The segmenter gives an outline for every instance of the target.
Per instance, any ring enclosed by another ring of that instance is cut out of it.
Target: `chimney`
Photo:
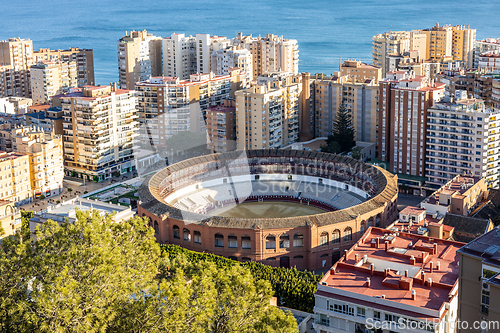
[[[384,270],[384,277],[387,277],[389,270],[390,269],[386,268]]]
[[[436,264],[436,270],[439,271],[440,269],[440,261],[437,261]]]
[[[370,273],[372,277],[374,274],[374,265],[373,262],[370,266]]]
[[[333,266],[330,270],[330,274],[333,275],[335,275],[335,270]]]
[[[408,277],[408,270],[405,270],[404,276],[407,277]]]
[[[410,265],[415,265],[416,261],[414,256],[412,255],[410,258]]]
[[[377,250],[379,247],[379,243],[380,241],[378,236],[376,239],[376,246]]]
[[[411,294],[412,300],[416,300],[416,291],[414,290],[412,290]]]
[[[429,262],[430,265],[430,269],[429,267],[430,273],[433,273],[433,263],[431,260],[430,263]]]
[[[355,255],[355,263],[357,263],[359,258],[359,254],[357,252]]]
[[[422,285],[425,285],[425,272],[422,272],[421,275],[422,281],[421,279]]]
[[[344,261],[346,262],[348,259],[348,250],[346,250],[348,249],[344,250]]]
[[[369,288],[370,288],[371,282],[370,277],[367,277],[366,282],[366,287]]]
[[[437,243],[434,243],[433,246],[434,249],[433,253],[434,255],[437,254]]]
[[[384,294],[380,296],[382,297],[380,298],[385,299],[386,298]]]
[[[421,253],[422,259],[422,263],[424,263],[425,253],[423,250]]]
[[[428,278],[428,286],[431,287],[432,287],[432,279],[430,278]]]
[[[366,264],[367,260],[367,256],[366,253],[363,257],[363,264]]]
[[[388,241],[385,241],[385,252],[388,252]]]

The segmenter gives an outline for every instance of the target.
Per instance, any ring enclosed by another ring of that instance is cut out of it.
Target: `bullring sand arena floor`
[[[320,208],[305,205],[298,203],[273,201],[271,202],[244,202],[237,205],[233,204],[210,212],[210,215],[214,215],[226,217],[247,218],[280,218],[287,217],[304,216],[325,213],[326,211]]]

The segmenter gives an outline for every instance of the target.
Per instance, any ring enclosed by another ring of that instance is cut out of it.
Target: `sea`
[[[330,74],[338,69],[341,60],[356,59],[371,63],[372,57],[372,35],[392,30],[407,30],[429,28],[436,24],[467,25],[477,30],[477,39],[500,37],[500,1],[496,0],[386,0],[382,1],[372,0],[329,0],[315,1],[293,0],[280,1],[266,0],[241,1],[215,0],[185,0],[181,1],[125,0],[118,1],[102,0],[73,1],[63,0],[0,0],[0,40],[16,37],[32,39],[35,51],[40,48],[65,49],[71,47],[90,48],[94,50],[94,59],[96,84],[107,84],[118,80],[117,42],[127,31],[146,29],[155,35],[165,37],[173,32],[186,34],[207,33],[231,38],[241,31],[244,35],[275,34],[299,41],[299,71]]]

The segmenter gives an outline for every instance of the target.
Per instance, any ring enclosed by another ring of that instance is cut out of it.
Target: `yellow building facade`
[[[31,183],[30,179],[29,156],[28,154],[13,152],[9,153],[5,152],[0,152],[0,200],[9,201],[15,203],[18,205],[25,204],[31,200]]]

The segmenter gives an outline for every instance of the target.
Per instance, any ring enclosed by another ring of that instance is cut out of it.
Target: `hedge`
[[[176,245],[168,244],[170,245],[161,245],[162,250],[172,259],[182,253],[192,262],[207,261],[214,262],[218,269],[222,269],[236,265],[239,265],[250,270],[255,279],[263,279],[269,281],[276,297],[278,301],[278,305],[312,313],[314,305],[314,293],[316,292],[318,284],[322,276],[313,273],[309,271],[300,271],[295,268],[280,268],[272,267],[252,261],[244,262],[239,262],[216,255],[208,253],[202,253],[188,250]]]

